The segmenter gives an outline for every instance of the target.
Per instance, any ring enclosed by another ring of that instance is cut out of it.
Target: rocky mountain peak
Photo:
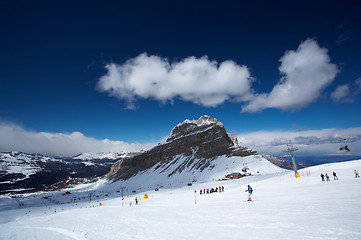
[[[197,126],[210,125],[216,124],[222,126],[222,127],[224,126],[222,122],[221,122],[216,118],[210,116],[204,115],[205,116],[201,116],[198,120],[193,120],[189,122],[196,124]]]
[[[224,126],[222,122],[221,122],[216,118],[205,115],[201,117],[197,120],[189,120],[187,119],[173,128],[171,131],[169,138],[168,137],[167,142],[171,141],[179,137],[188,135],[198,133],[199,131],[206,130],[210,127],[217,125],[223,128]]]
[[[202,171],[207,168],[212,166],[212,161],[221,156],[229,157],[234,156],[242,157],[256,154],[256,152],[244,147],[238,146],[237,138],[227,133],[222,123],[213,117],[203,116],[196,120],[186,120],[174,127],[166,143],[160,144],[145,152],[129,157],[125,157],[114,164],[107,176],[116,181],[122,179],[128,179],[137,174],[153,167],[158,169],[164,167],[166,171],[170,170],[169,177],[176,173],[180,173],[185,169],[191,166],[192,169]],[[180,158],[185,160],[182,162],[177,162]]]

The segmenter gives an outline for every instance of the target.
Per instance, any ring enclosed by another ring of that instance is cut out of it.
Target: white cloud
[[[26,130],[14,124],[0,122],[0,152],[17,151],[28,153],[36,153],[55,156],[74,156],[81,153],[88,152],[109,152],[132,151],[137,151],[150,148],[155,144],[151,143],[142,144],[138,143],[128,143],[121,141],[112,141],[107,139],[101,140],[84,136],[81,132],[74,132],[70,134],[57,133],[37,132]]]
[[[338,102],[342,100],[347,96],[350,94],[350,86],[347,84],[339,86],[335,89],[335,91],[331,93],[331,97],[334,101]]]
[[[156,56],[150,56],[144,53],[121,64],[111,63],[106,65],[107,73],[100,78],[97,84],[97,89],[121,100],[126,100],[128,109],[135,109],[136,99],[152,99],[163,102],[172,101],[177,98],[207,107],[215,107],[227,101],[246,102],[242,107],[242,112],[257,112],[267,108],[276,108],[284,110],[298,110],[317,100],[324,90],[334,79],[338,71],[337,66],[330,62],[327,49],[321,48],[315,40],[307,39],[299,45],[298,49],[287,51],[280,60],[281,64],[279,68],[282,77],[270,93],[253,94],[252,84],[253,80],[247,67],[243,65],[238,65],[232,61],[218,62],[209,60],[206,56],[199,58],[191,57],[175,62]]]
[[[281,62],[279,69],[283,76],[270,93],[256,94],[250,102],[242,107],[242,112],[256,112],[268,108],[276,108],[284,110],[296,110],[302,108],[315,101],[321,94],[324,88],[332,82],[338,72],[338,67],[334,64],[330,63],[330,58],[327,53],[327,49],[319,47],[318,43],[312,39],[307,39],[306,41],[302,42],[296,51],[291,50],[286,52],[280,60]]]
[[[219,64],[215,61],[211,61],[205,56],[201,58],[189,57],[180,61],[171,63],[166,59],[161,58],[157,56],[149,56],[145,53],[135,57],[120,65],[112,63],[106,65],[108,73],[100,78],[97,85],[97,89],[102,92],[108,92],[110,96],[116,97],[121,100],[124,100],[128,102],[127,108],[135,108],[135,102],[137,98],[150,99],[154,99],[163,102],[172,101],[176,98],[191,102],[208,107],[214,107],[219,105],[228,100],[232,100],[243,101],[248,100],[251,94],[251,84],[253,80],[250,76],[249,69],[245,66],[240,66],[232,61],[226,61]]]
[[[301,131],[261,131],[243,134],[236,134],[240,145],[256,150],[260,153],[264,153],[274,155],[281,155],[283,150],[286,150],[288,144],[293,144],[293,146],[299,148],[298,155],[307,156],[330,156],[334,155],[345,154],[344,152],[340,152],[339,147],[343,144],[343,139],[347,138],[347,144],[352,151],[346,154],[361,155],[361,128],[337,129],[332,128],[330,129],[311,130]]]
[[[346,84],[338,86],[337,87],[331,94],[331,98],[336,102],[350,102],[354,101],[354,99],[361,91],[361,77],[359,77],[352,83],[354,84]]]

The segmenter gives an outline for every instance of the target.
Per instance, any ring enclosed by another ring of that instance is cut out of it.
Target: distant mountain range
[[[108,173],[112,164],[122,157],[126,155],[125,153],[119,154],[119,158],[108,158],[104,157],[104,154],[93,154],[91,158],[85,159],[80,156],[72,158],[57,158],[35,154],[29,154],[18,152],[9,152],[5,153],[0,153],[0,194],[17,191],[21,193],[28,192],[48,190],[55,190],[62,186],[65,187],[67,186],[58,183],[62,181],[69,181],[69,179],[74,179],[70,181],[74,184],[82,182],[95,181],[100,177]],[[114,153],[113,157],[118,155]]]

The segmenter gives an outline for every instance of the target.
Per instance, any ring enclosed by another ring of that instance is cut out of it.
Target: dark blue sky
[[[224,123],[228,131],[239,133],[257,131],[361,127],[361,101],[356,80],[361,77],[360,57],[361,53],[361,9],[359,1],[163,1],[1,1],[0,6],[0,82],[0,122],[18,125],[25,129],[37,132],[68,133],[78,131],[89,137],[134,142],[158,141],[169,133],[172,127],[187,118],[194,119],[206,114],[214,116]],[[106,64],[114,63],[120,65],[144,53],[167,59],[170,63],[183,61],[187,57],[201,58],[206,55],[209,60],[220,63],[227,60],[246,66],[254,80],[251,87],[254,93],[269,93],[280,80],[280,58],[289,50],[295,51],[305,39],[313,39],[320,47],[328,50],[327,54],[338,69],[336,77],[321,89],[316,99],[296,110],[271,107],[255,112],[241,112],[245,101],[227,100],[216,106],[209,107],[189,101],[177,96],[164,102],[151,97],[135,96],[135,110],[126,109],[127,102],[95,89],[99,79],[107,73]],[[338,87],[347,85],[348,92],[335,100],[331,95]]]

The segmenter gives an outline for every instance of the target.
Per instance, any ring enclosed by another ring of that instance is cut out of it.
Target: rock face
[[[173,128],[165,144],[160,144],[150,150],[131,157],[126,157],[115,163],[111,168],[111,170],[106,176],[115,181],[120,180],[126,180],[140,172],[156,165],[160,167],[161,165],[170,163],[175,158],[180,155],[188,157],[187,161],[177,167],[169,176],[176,172],[180,172],[187,166],[194,165],[196,169],[202,170],[207,167],[211,166],[212,160],[219,156],[225,155],[228,156],[247,156],[256,154],[257,153],[244,147],[238,146],[237,140],[238,139],[227,133],[222,123],[215,118],[207,116],[203,116],[197,120],[186,120]]]

